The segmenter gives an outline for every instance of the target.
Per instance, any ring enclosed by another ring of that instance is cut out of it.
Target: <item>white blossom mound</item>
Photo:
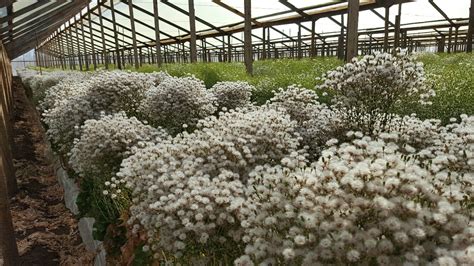
[[[211,87],[210,91],[213,92],[217,99],[217,103],[220,110],[227,109],[227,110],[246,107],[251,104],[251,92],[256,88],[246,82],[239,82],[241,81],[233,82],[228,81],[226,82],[220,82],[216,83],[213,87]]]
[[[290,87],[276,91],[273,98],[271,98],[267,104],[270,108],[283,109],[289,114],[291,118],[297,122],[297,130],[302,138],[301,143],[312,157],[317,157],[327,140],[334,137],[335,129],[339,125],[340,121],[334,112],[325,105],[318,101],[318,95],[313,91],[297,86],[290,86]]]
[[[62,80],[66,78],[71,75],[71,72],[61,71],[55,71],[53,72],[46,72],[42,75],[36,75],[32,77],[27,78],[23,80],[31,88],[33,95],[33,99],[39,103],[45,96],[47,90],[52,87],[58,84]]]
[[[399,152],[400,147],[395,143],[363,136],[360,132],[350,133],[355,139],[337,146],[332,146],[322,152],[323,156],[309,167],[298,169],[289,169],[283,166],[260,167],[250,174],[247,198],[240,210],[242,217],[241,224],[245,231],[242,240],[246,243],[245,254],[237,260],[236,264],[265,262],[274,264],[309,265],[332,264],[340,265],[357,264],[401,265],[405,263],[425,265],[439,257],[438,263],[448,260],[468,266],[474,262],[472,255],[474,240],[474,228],[472,208],[472,200],[474,180],[473,151],[474,136],[471,117],[464,120],[464,125],[455,126],[457,148],[462,149],[465,168],[458,173],[453,171],[461,161],[449,157],[450,152],[443,151],[443,144],[437,150],[438,154],[433,158],[433,164],[425,164],[418,160],[417,156],[409,157]],[[427,150],[420,150],[418,154],[424,154]],[[462,148],[466,144],[471,146]]]
[[[424,104],[430,104],[429,98],[435,94],[433,90],[425,86],[424,69],[422,63],[418,63],[410,56],[401,54],[394,56],[387,53],[377,53],[373,55],[366,55],[361,60],[356,59],[328,73],[323,84],[319,87],[324,90],[327,90],[334,95],[333,101],[342,106],[349,108],[355,108],[359,111],[369,113],[378,112],[387,113],[397,103],[401,101],[405,103],[415,101]]]
[[[150,77],[151,80],[156,87],[158,85],[166,79],[171,77],[167,72],[163,71],[158,71],[160,72],[156,72],[148,73],[147,76]]]
[[[59,101],[73,96],[81,93],[88,89],[88,79],[86,74],[79,72],[71,72],[68,76],[63,79],[57,84],[51,87],[45,91],[44,98],[40,101],[39,105],[40,109],[44,112],[53,109]]]
[[[157,125],[161,126],[174,134],[181,132],[183,129],[183,125],[191,127],[195,126],[198,120],[206,117],[212,114],[216,111],[215,98],[206,88],[202,81],[192,77],[185,77],[181,78],[171,77],[164,80],[157,86],[146,92],[145,98],[140,108],[141,113],[147,117],[152,122]]]
[[[90,79],[90,86],[88,93],[89,100],[95,110],[110,112],[115,112],[124,111],[129,115],[133,115],[137,114],[137,109],[141,102],[144,98],[147,91],[154,86],[155,79],[146,74],[132,72],[116,71],[104,71],[95,76]]]
[[[142,142],[149,142],[160,141],[167,138],[167,134],[161,129],[156,129],[148,125],[144,124],[135,117],[128,118],[124,111],[110,115],[102,114],[98,120],[87,120],[80,128],[80,139],[75,139],[69,161],[71,168],[81,177],[88,176],[96,178],[106,178],[113,177],[119,169],[121,163],[123,159],[129,156],[132,148]]]
[[[146,230],[151,250],[158,256],[163,249],[175,256],[186,256],[199,257],[201,252],[211,255],[235,254],[236,243],[240,241],[241,229],[237,215],[245,193],[248,174],[256,166],[262,164],[273,165],[283,163],[293,167],[304,165],[304,153],[297,150],[299,145],[299,137],[295,130],[296,123],[283,113],[272,109],[257,108],[250,110],[240,110],[221,113],[219,118],[209,117],[199,122],[197,130],[190,134],[186,133],[178,135],[173,141],[146,147],[123,161],[117,183],[125,182],[132,192],[133,203],[130,209],[131,218],[129,223],[136,223],[135,230]]]
[[[87,95],[87,89],[82,90],[78,89],[75,94],[56,102],[54,108],[43,112],[43,122],[47,125],[47,129],[46,133],[51,143],[58,153],[64,156],[68,154],[72,147],[74,139],[79,136],[79,128],[86,120],[98,118],[100,116],[100,112],[93,109]]]

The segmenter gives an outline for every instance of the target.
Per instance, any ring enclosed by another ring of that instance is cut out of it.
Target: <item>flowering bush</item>
[[[91,78],[88,93],[89,100],[94,109],[99,111],[114,112],[124,111],[129,115],[133,115],[137,114],[137,109],[144,97],[146,92],[153,87],[154,83],[161,78],[161,73],[156,77],[152,77],[146,74],[132,72],[116,71],[105,72],[105,71]]]
[[[81,216],[95,217],[95,236],[102,240],[107,234],[113,234],[107,229],[111,224],[116,227],[120,227],[120,215],[127,210],[130,204],[129,191],[121,191],[122,185],[118,187],[113,181],[123,159],[129,156],[132,148],[144,142],[158,142],[168,137],[164,131],[144,124],[134,117],[128,118],[124,111],[111,115],[101,114],[100,119],[96,120],[87,120],[80,129],[80,139],[75,139],[69,162],[70,166],[80,178],[81,188],[77,201]],[[108,194],[109,190],[114,191],[109,197],[103,194]],[[116,246],[119,243],[111,243]]]
[[[42,75],[35,75],[31,77],[27,77],[22,81],[27,82],[27,86],[32,90],[33,95],[33,100],[37,103],[41,102],[45,96],[46,91],[57,84],[62,80],[70,75],[70,72],[60,71],[56,71],[54,72],[49,72]]]
[[[87,89],[83,90],[78,87],[78,89],[75,94],[65,99],[58,101],[55,105],[55,107],[50,110],[45,110],[43,113],[43,122],[47,125],[47,129],[46,133],[56,151],[63,155],[67,155],[72,148],[74,139],[79,136],[78,128],[88,119],[94,119],[100,116],[101,113],[92,108],[91,104],[87,95]]]
[[[219,82],[210,89],[212,93],[213,92],[217,99],[217,103],[220,110],[226,108],[227,110],[232,109],[241,108],[247,106],[251,104],[250,97],[251,99],[251,93],[255,88],[246,82]]]
[[[91,176],[95,178],[104,178],[109,179],[114,176],[118,170],[123,159],[129,156],[132,148],[140,142],[157,141],[167,138],[167,134],[163,130],[154,128],[144,124],[134,117],[128,118],[124,112],[120,112],[112,115],[101,114],[100,119],[96,120],[87,120],[80,128],[80,138],[74,140],[74,146],[71,151],[71,155],[69,161],[72,168],[75,172],[81,176]]]
[[[203,82],[195,78],[189,77],[179,78],[171,77],[164,80],[157,86],[146,92],[145,98],[139,110],[151,121],[155,124],[163,127],[173,134],[181,132],[183,127],[194,127],[199,119],[206,117],[214,113],[216,109],[215,104],[215,99],[212,93],[208,92]]]
[[[146,74],[151,80],[156,87],[158,85],[166,79],[171,77],[168,73],[163,71],[158,71],[160,72],[154,72]]]
[[[71,72],[68,76],[64,78],[57,84],[49,88],[45,91],[43,99],[39,103],[40,110],[44,112],[54,108],[59,101],[73,96],[74,95],[80,94],[86,90],[88,85],[88,80],[87,75],[80,72]]]
[[[96,218],[95,236],[119,248],[126,244],[127,249],[144,245],[140,254],[151,255],[158,260],[165,259],[177,264],[194,264],[279,265],[321,265],[372,264],[469,265],[474,263],[474,226],[472,210],[474,187],[474,116],[463,115],[446,125],[436,119],[422,120],[415,115],[402,116],[391,113],[400,101],[426,103],[432,92],[424,85],[423,68],[408,57],[377,54],[349,64],[329,74],[322,87],[334,96],[335,104],[328,106],[321,103],[316,93],[297,86],[281,89],[263,106],[253,106],[248,99],[251,86],[245,83],[218,83],[208,92],[202,81],[191,77],[175,78],[164,72],[145,74],[121,72],[100,72],[87,79],[63,78],[61,83],[47,90],[42,106],[51,142],[64,154],[70,152],[69,164],[80,177],[81,192],[77,202],[82,214]],[[173,137],[167,135],[162,129],[149,126],[142,118],[166,129]],[[126,229],[122,219],[129,217]],[[216,104],[222,111],[216,114]]]
[[[428,98],[434,95],[434,91],[425,86],[424,70],[422,63],[417,63],[410,56],[400,54],[396,56],[386,53],[377,53],[374,55],[366,55],[361,60],[353,59],[353,61],[328,73],[324,83],[319,87],[324,90],[327,90],[334,95],[334,102],[350,109],[354,108],[359,112],[373,114],[374,112],[385,113],[389,112],[394,105],[403,101],[404,105],[411,101],[417,101],[423,104],[429,104]]]
[[[135,229],[143,228],[147,233],[149,245],[156,256],[160,256],[160,249],[169,252],[173,255],[197,258],[203,253],[209,256],[231,256],[236,252],[235,248],[240,239],[241,229],[236,215],[242,201],[249,172],[257,165],[263,164],[276,165],[286,156],[294,158],[294,162],[287,161],[295,167],[304,160],[304,156],[298,151],[299,137],[295,130],[295,122],[291,121],[288,116],[274,109],[260,109],[240,110],[221,113],[219,118],[209,117],[199,122],[195,132],[190,134],[186,133],[178,135],[173,141],[146,147],[123,161],[121,170],[118,174],[117,183],[126,182],[133,193],[133,203],[130,209],[131,215],[130,223],[137,222]]]
[[[71,150],[74,138],[79,136],[78,128],[88,119],[98,119],[101,113],[110,114],[123,111],[128,115],[133,115],[137,113],[137,108],[143,98],[145,93],[157,80],[152,78],[145,74],[115,71],[109,72],[103,71],[91,76],[86,82],[77,82],[78,77],[66,80],[58,86],[49,90],[43,104],[45,108],[52,107],[43,111],[44,121],[48,127],[47,133],[51,141],[60,153],[66,154]]]
[[[301,144],[305,146],[312,159],[316,158],[323,147],[326,141],[333,137],[335,133],[340,121],[334,112],[324,104],[319,103],[318,99],[318,95],[314,92],[298,86],[291,86],[286,89],[279,89],[267,104],[271,108],[283,109],[289,114],[291,118],[297,122],[297,130],[302,138]]]
[[[408,263],[425,264],[441,255],[458,254],[448,259],[461,264],[473,261],[461,252],[473,247],[473,228],[471,208],[474,182],[471,165],[468,171],[451,177],[435,163],[426,168],[416,157],[408,158],[398,151],[399,146],[395,143],[363,136],[359,133],[350,133],[355,140],[327,148],[319,160],[307,168],[293,170],[280,166],[256,168],[250,175],[247,198],[240,213],[243,217],[240,223],[245,230],[242,240],[247,243],[244,255],[235,262],[240,264],[256,262],[311,265],[320,264],[368,264],[374,261],[381,265],[388,265]],[[455,126],[463,134],[462,138],[471,145],[463,149],[464,162],[473,160],[473,131],[461,126]],[[451,166],[457,165],[460,161],[442,160],[443,155],[438,154],[436,158]],[[427,152],[421,149],[420,154]]]

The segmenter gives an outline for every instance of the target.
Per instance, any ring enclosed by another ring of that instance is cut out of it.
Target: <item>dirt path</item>
[[[92,260],[92,254],[86,250],[81,241],[77,226],[77,221],[73,214],[65,207],[63,199],[63,191],[55,176],[52,164],[46,157],[47,145],[44,138],[44,132],[37,113],[30,101],[26,97],[25,92],[19,79],[14,79],[14,140],[13,155],[20,192],[13,200],[11,205],[13,219],[21,260],[21,265],[39,265],[43,266],[56,265],[90,265]]]

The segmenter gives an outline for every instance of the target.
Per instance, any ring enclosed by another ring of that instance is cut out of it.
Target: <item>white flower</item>
[[[293,259],[295,255],[295,254],[294,250],[290,248],[285,248],[287,249],[284,249],[282,253],[285,259],[288,260]]]
[[[218,106],[222,111],[226,111],[232,109],[240,108],[245,107],[251,104],[250,99],[251,93],[255,88],[246,82],[217,82],[210,90],[216,97]]]

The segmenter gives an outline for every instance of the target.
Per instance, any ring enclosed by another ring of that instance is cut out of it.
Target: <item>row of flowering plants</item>
[[[472,265],[474,261],[473,185],[474,181],[474,115],[465,114],[444,125],[438,119],[420,120],[416,115],[402,116],[392,113],[400,103],[429,104],[435,93],[426,83],[423,66],[408,55],[374,54],[337,68],[323,77],[324,83],[313,90],[295,86],[279,89],[263,106],[250,102],[254,87],[244,82],[220,82],[208,90],[203,82],[193,77],[173,77],[163,72],[147,74],[118,71],[89,73],[56,73],[57,85],[39,89],[40,107],[51,143],[81,187],[78,203],[82,215],[95,217],[96,238],[104,241],[110,258],[129,263],[152,264],[162,262],[187,265],[342,265],[348,264],[375,265]],[[318,95],[331,98],[331,105],[321,103]]]

